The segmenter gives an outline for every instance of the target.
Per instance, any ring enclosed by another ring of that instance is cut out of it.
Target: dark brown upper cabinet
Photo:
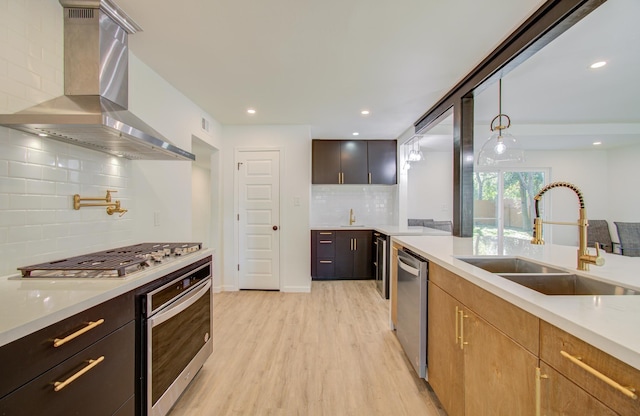
[[[352,140],[312,140],[312,184],[385,184],[389,185],[396,184],[396,140],[380,141]]]
[[[370,178],[370,183],[377,184],[393,185],[397,183],[397,144],[395,140],[381,140],[377,141],[368,141],[368,166]]]

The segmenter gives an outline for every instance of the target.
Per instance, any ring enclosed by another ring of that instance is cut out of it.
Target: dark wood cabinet
[[[368,141],[368,166],[370,178],[370,183],[377,184],[393,185],[397,183],[397,142],[394,140],[381,140],[377,141]]]
[[[372,254],[371,250],[372,240],[372,231],[366,230],[329,230],[327,231],[312,231],[312,244],[311,271],[313,279],[372,279]]]
[[[337,184],[341,183],[341,161],[340,156],[341,148],[339,140],[312,140],[312,184]]]
[[[312,184],[384,184],[391,185],[397,183],[396,152],[397,142],[393,140],[370,141],[362,140],[312,140]]]
[[[116,414],[127,401],[134,397],[134,377],[133,373],[135,362],[135,325],[133,321],[83,350],[0,400],[0,415],[85,415],[108,416]],[[80,376],[56,392],[54,384],[71,380],[76,374]]]
[[[0,348],[0,364],[3,374],[0,378],[0,415],[43,414],[78,415],[82,414],[109,415],[117,413],[121,415],[133,415],[131,406],[125,403],[133,402],[135,375],[135,313],[133,293],[127,293],[77,314],[10,343]],[[64,382],[80,372],[80,376],[58,391],[54,390],[54,382]],[[58,346],[53,346],[56,340],[61,341]],[[89,366],[87,372],[81,372]]]
[[[342,184],[369,184],[368,174],[367,143],[366,141],[351,140],[353,141],[341,141],[341,151],[340,155],[342,178]]]

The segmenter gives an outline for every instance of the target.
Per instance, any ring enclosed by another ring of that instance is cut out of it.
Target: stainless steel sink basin
[[[458,259],[485,270],[494,273],[566,273],[566,271],[531,261],[515,257],[495,257],[480,256],[476,257],[457,257]]]
[[[568,273],[529,274],[525,273],[503,274],[497,274],[502,277],[531,289],[547,295],[640,295],[640,291],[624,287],[619,285],[603,282],[579,275]]]

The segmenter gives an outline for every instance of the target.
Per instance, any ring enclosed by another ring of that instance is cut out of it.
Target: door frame
[[[283,252],[281,219],[280,216],[282,210],[283,204],[282,180],[284,164],[284,149],[279,146],[248,146],[244,147],[234,147],[233,180],[233,186],[234,208],[233,212],[234,232],[233,245],[234,263],[239,266],[239,261],[240,257],[239,250],[240,238],[239,231],[240,231],[238,218],[239,212],[239,184],[238,165],[241,153],[246,152],[270,152],[277,151],[279,155],[279,170],[278,185],[280,190],[279,195],[279,201],[278,224],[281,235],[279,239],[279,254],[278,258],[280,266],[279,275],[279,291],[283,291],[284,284],[282,273],[282,266]],[[240,274],[237,266],[234,270],[234,282],[236,290],[240,290],[239,278]]]

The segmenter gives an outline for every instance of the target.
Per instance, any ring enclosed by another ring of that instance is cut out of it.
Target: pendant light
[[[408,142],[411,147],[411,149],[408,154],[407,161],[410,162],[416,162],[424,160],[424,156],[420,148],[420,139],[424,136],[415,135]]]
[[[524,152],[521,146],[519,145],[514,136],[506,130],[512,125],[509,116],[502,113],[502,81],[500,78],[499,83],[499,114],[491,121],[490,128],[493,133],[482,147],[478,155],[477,165],[489,166],[505,163],[520,163],[524,162]],[[502,122],[506,118],[506,125]],[[498,121],[497,125],[493,125]]]

